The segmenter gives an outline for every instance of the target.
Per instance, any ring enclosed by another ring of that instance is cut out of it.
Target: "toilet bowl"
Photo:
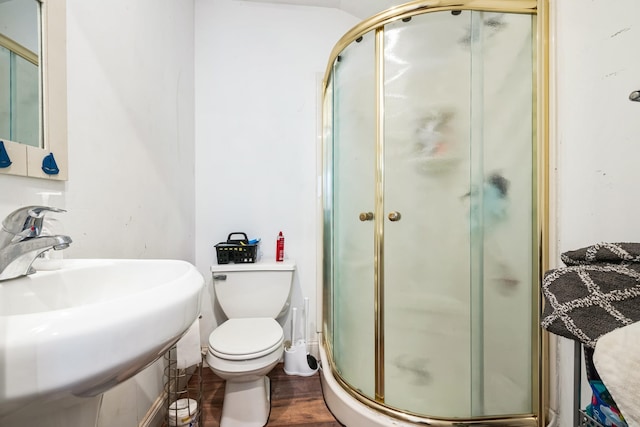
[[[220,305],[228,319],[210,333],[206,361],[211,370],[226,382],[220,427],[262,427],[267,423],[270,411],[270,382],[267,375],[282,358],[284,351],[284,334],[281,326],[276,319],[286,313],[295,264],[291,262],[281,263],[266,262],[249,265],[236,265],[212,266],[215,294]]]
[[[221,426],[228,427],[263,427],[267,422],[270,410],[270,383],[267,375],[282,357],[284,336],[281,326],[273,318],[242,318],[238,319],[229,319],[212,332],[209,338],[209,346],[206,358],[208,364],[214,373],[226,381]]]

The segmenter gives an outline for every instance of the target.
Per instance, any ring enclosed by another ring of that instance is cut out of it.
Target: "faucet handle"
[[[29,216],[36,218],[42,218],[48,212],[55,212],[57,213],[66,212],[66,210],[54,207],[46,206],[29,206],[24,208],[18,209],[18,211],[22,210],[26,210]]]
[[[42,229],[43,218],[47,212],[66,212],[65,210],[53,207],[43,206],[26,206],[18,209],[9,214],[2,223],[4,230],[15,235],[15,240],[22,240],[26,238],[38,236]]]

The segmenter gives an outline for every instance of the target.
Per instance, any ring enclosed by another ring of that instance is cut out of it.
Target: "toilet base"
[[[225,390],[220,427],[263,427],[267,423],[270,411],[270,380],[266,375],[255,380],[243,382],[226,381]]]

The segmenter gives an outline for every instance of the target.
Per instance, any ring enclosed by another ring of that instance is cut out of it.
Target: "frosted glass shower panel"
[[[360,221],[360,215],[375,211],[375,165],[376,153],[375,138],[376,120],[375,97],[375,39],[373,33],[367,33],[359,42],[353,43],[340,53],[333,67],[333,169],[332,173],[333,217],[333,345],[336,367],[345,380],[365,395],[372,397],[374,393],[374,277],[373,220]],[[368,351],[353,351],[354,347]]]
[[[533,273],[534,173],[533,48],[534,18],[530,15],[467,11],[427,13],[384,26],[384,213],[400,212],[400,221],[384,220],[385,363],[385,404],[415,413],[439,417],[470,417],[532,413],[532,321]]]
[[[538,287],[533,268],[537,254],[533,252],[536,219],[535,192],[535,124],[533,71],[535,56],[534,48],[535,17],[530,15],[476,12],[482,25],[473,44],[473,49],[478,49],[472,72],[482,76],[481,87],[471,91],[482,93],[482,115],[477,139],[482,139],[482,153],[479,152],[482,184],[472,186],[471,209],[472,234],[482,236],[482,367],[482,408],[477,408],[483,415],[522,414],[532,412],[532,317],[533,297]]]
[[[334,316],[334,303],[333,298],[334,290],[332,285],[333,279],[333,185],[333,78],[329,77],[326,84],[322,107],[323,121],[322,147],[323,167],[322,183],[323,193],[323,234],[322,238],[323,256],[322,262],[323,274],[323,330],[326,341],[333,344]]]
[[[470,60],[468,40],[470,12],[455,15],[447,11],[414,16],[409,22],[399,21],[385,26],[384,47],[385,174],[384,195],[385,215],[397,211],[402,215],[399,221],[385,220],[385,401],[388,405],[421,414],[439,417],[470,417],[469,230],[468,211],[464,199],[470,188],[469,162],[470,130]]]

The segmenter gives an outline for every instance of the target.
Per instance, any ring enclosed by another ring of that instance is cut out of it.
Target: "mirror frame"
[[[67,120],[67,87],[66,64],[66,0],[39,0],[41,5],[40,15],[41,19],[41,48],[40,63],[41,71],[42,135],[44,148],[35,147],[4,140],[4,144],[12,163],[9,167],[0,169],[0,174],[17,175],[61,181],[66,181],[68,177]],[[42,170],[42,163],[45,156],[52,152],[60,171],[55,175],[47,175]]]

